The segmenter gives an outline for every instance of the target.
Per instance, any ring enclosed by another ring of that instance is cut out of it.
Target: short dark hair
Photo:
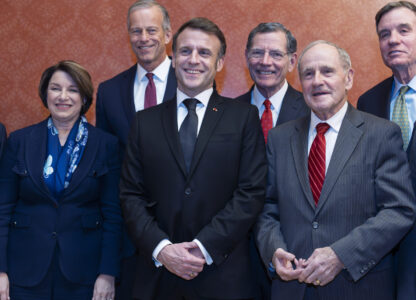
[[[254,28],[249,34],[246,46],[246,51],[250,50],[252,46],[252,42],[255,36],[260,33],[278,32],[282,32],[285,34],[287,43],[287,49],[286,51],[291,54],[296,52],[297,50],[297,41],[290,31],[283,25],[281,23],[275,22],[270,22],[268,23],[261,23]]]
[[[53,75],[56,71],[62,71],[68,74],[73,79],[79,90],[81,96],[82,104],[80,115],[82,115],[86,113],[91,105],[93,100],[93,86],[90,75],[84,67],[73,61],[69,60],[63,60],[52,66],[47,68],[43,73],[41,77],[38,89],[38,93],[45,107],[48,108],[47,101],[47,91],[50,80]]]
[[[170,18],[168,12],[165,7],[156,1],[154,0],[139,0],[130,6],[128,11],[127,18],[127,28],[129,31],[130,27],[130,16],[132,12],[138,9],[146,8],[157,7],[159,8],[161,12],[163,17],[162,26],[163,30],[166,32],[171,30]]]
[[[223,33],[218,26],[207,18],[197,17],[199,18],[194,18],[190,20],[183,24],[173,36],[172,49],[175,54],[177,46],[176,46],[177,39],[181,32],[182,32],[187,28],[195,29],[200,30],[208,34],[213,34],[219,39],[220,43],[220,49],[218,55],[218,59],[224,56],[226,52],[226,41]]]
[[[377,13],[375,17],[376,27],[378,27],[378,25],[383,15],[394,9],[403,7],[408,9],[412,11],[416,14],[416,5],[411,2],[407,1],[397,1],[395,2],[390,2],[382,7]]]

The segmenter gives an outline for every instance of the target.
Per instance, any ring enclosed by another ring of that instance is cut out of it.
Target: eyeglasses
[[[276,61],[280,61],[283,60],[284,56],[288,55],[290,53],[284,53],[276,50],[272,50],[268,51],[260,49],[251,49],[248,54],[249,59],[250,58],[257,59],[263,59],[267,51],[268,53],[268,54],[272,59]]]

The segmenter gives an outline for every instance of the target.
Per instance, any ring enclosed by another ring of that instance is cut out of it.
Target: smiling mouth
[[[62,104],[58,103],[57,105],[56,103],[56,107],[60,108],[64,108],[64,109],[72,107],[72,105],[68,104]]]
[[[154,45],[151,45],[147,46],[138,46],[137,48],[140,50],[146,50],[151,48],[155,46]]]
[[[313,96],[315,97],[329,94],[329,92],[321,91],[316,91],[318,92],[313,92],[312,95]]]
[[[257,70],[256,73],[262,75],[271,75],[277,73],[274,71],[265,71]]]
[[[202,72],[203,71],[192,69],[185,69],[185,72],[189,74],[201,74]]]
[[[394,55],[392,56],[403,53],[403,51],[399,50],[394,50],[392,51],[391,51],[387,54],[390,56],[391,56]]]

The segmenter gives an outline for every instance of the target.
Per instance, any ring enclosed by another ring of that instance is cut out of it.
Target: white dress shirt
[[[187,108],[183,102],[185,99],[192,98],[199,100],[196,109],[196,113],[198,117],[198,124],[197,135],[199,132],[205,113],[209,100],[213,92],[213,88],[210,88],[197,95],[194,97],[190,97],[188,96],[178,89],[177,90],[177,110],[178,132],[188,112]],[[167,239],[164,239],[157,245],[152,254],[153,259],[157,268],[163,265],[156,259],[161,250],[166,246],[173,243]],[[204,256],[208,266],[214,262],[206,249],[199,240],[195,239],[193,241],[197,244]]]
[[[416,76],[414,76],[410,82],[406,85],[410,87],[409,88],[405,95],[405,99],[408,112],[409,125],[409,129],[410,134],[409,139],[410,139],[412,131],[413,131],[414,123],[416,120]],[[390,113],[389,120],[391,120],[393,112],[394,106],[399,95],[399,89],[403,86],[394,76],[394,79],[391,96],[390,109]]]
[[[171,62],[170,57],[166,56],[165,60],[157,67],[150,73],[154,74],[153,79],[156,89],[156,96],[157,104],[162,103],[167,84],[169,71],[170,70]],[[139,64],[137,64],[137,70],[135,79],[134,84],[134,103],[136,112],[144,109],[145,93],[148,82],[149,81],[145,74],[149,73]]]
[[[325,160],[326,165],[325,172],[327,171],[337,138],[341,125],[346,113],[349,103],[345,102],[341,109],[335,114],[327,120],[321,120],[316,116],[314,112],[311,111],[311,119],[309,128],[308,141],[308,156],[312,144],[315,137],[317,133],[316,128],[317,123],[326,123],[331,126],[325,134],[326,146],[326,162]]]
[[[283,85],[280,90],[269,98],[268,99],[270,100],[271,104],[271,108],[273,123],[273,127],[275,127],[281,108],[283,100],[284,97],[288,88],[288,84],[286,80],[285,81]],[[255,105],[258,108],[259,112],[259,118],[261,119],[263,113],[265,109],[264,102],[266,99],[259,91],[256,85],[255,86],[251,94],[251,104]]]

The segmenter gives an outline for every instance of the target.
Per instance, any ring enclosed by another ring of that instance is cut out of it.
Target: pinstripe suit
[[[258,245],[264,263],[269,264],[276,248],[282,248],[294,254],[299,258],[308,258],[314,249],[329,246],[333,249],[346,268],[325,286],[316,288],[316,295],[320,300],[361,299],[394,299],[393,261],[390,251],[400,240],[412,224],[414,217],[414,196],[410,181],[410,172],[405,153],[402,149],[400,130],[398,126],[390,122],[359,111],[349,106],[342,123],[328,169],[318,205],[315,207],[308,180],[307,159],[308,132],[310,120],[310,116],[278,126],[270,131],[267,152],[269,167],[269,175],[265,207],[256,227]],[[296,281],[286,282],[276,278],[272,285],[272,298],[282,300],[300,300],[305,298],[306,285]]]

